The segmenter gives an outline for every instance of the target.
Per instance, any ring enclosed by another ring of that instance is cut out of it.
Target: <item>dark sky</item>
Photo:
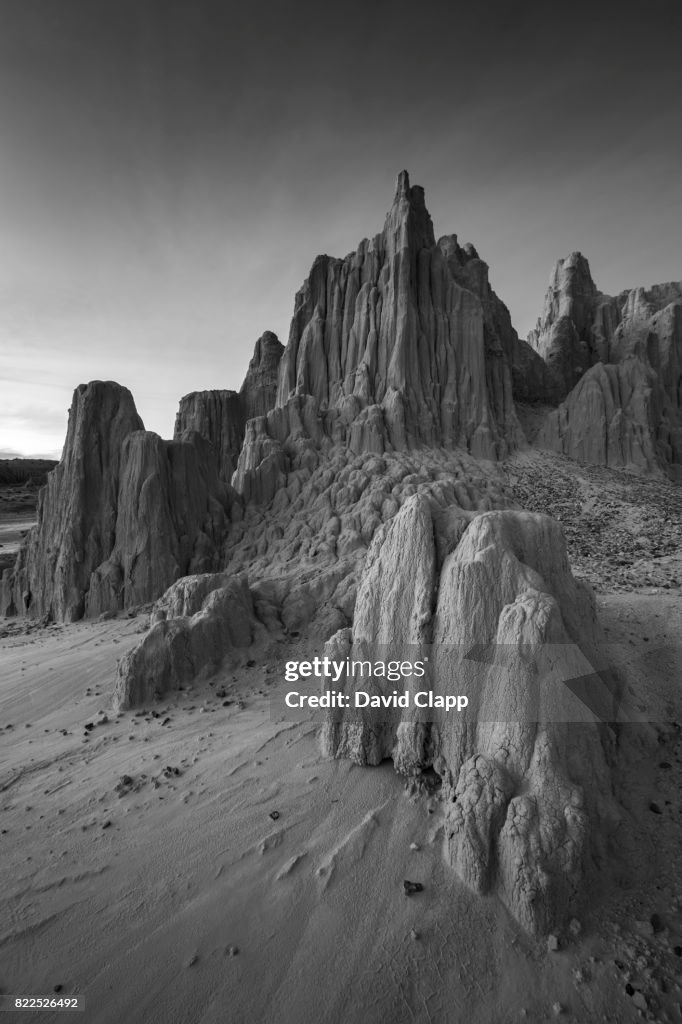
[[[0,0],[0,448],[39,453],[61,447],[72,390],[81,380],[117,379],[131,388],[146,426],[170,437],[178,397],[191,390],[240,386],[256,337],[269,328],[286,341],[295,293],[319,252],[343,256],[381,228],[401,168],[423,186],[437,235],[453,232],[476,245],[522,337],[539,315],[549,274],[556,259],[578,248],[588,257],[597,285],[605,292],[681,277],[681,4],[653,0],[632,13],[624,5],[570,4],[347,2],[222,2],[211,0]]]

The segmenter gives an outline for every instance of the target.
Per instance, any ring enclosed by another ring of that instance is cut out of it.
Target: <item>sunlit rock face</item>
[[[591,593],[571,576],[560,524],[546,516],[511,510],[478,514],[455,507],[440,508],[424,495],[414,495],[389,524],[376,534],[360,578],[353,627],[338,633],[327,644],[326,653],[337,660],[369,657],[368,652],[389,650],[395,660],[431,659],[427,681],[410,678],[397,683],[374,679],[372,693],[431,688],[434,696],[469,695],[467,713],[408,709],[330,712],[322,732],[322,748],[328,756],[349,758],[361,764],[377,764],[390,756],[397,770],[411,776],[433,767],[443,780],[445,856],[465,882],[479,892],[495,891],[528,930],[541,933],[561,924],[574,910],[582,882],[602,854],[615,814],[611,800],[610,759],[614,739],[597,712],[611,721],[616,687],[593,672],[600,636]],[[350,694],[368,685],[346,675],[336,687]],[[587,680],[581,696],[566,681]]]
[[[260,501],[269,500],[289,467],[297,467],[310,448],[344,442],[356,453],[411,449],[421,446],[463,447],[476,456],[494,460],[523,441],[515,412],[512,388],[514,365],[525,398],[542,388],[544,363],[512,330],[507,311],[489,286],[486,266],[471,246],[460,247],[454,235],[436,241],[421,186],[411,186],[406,171],[398,176],[395,197],[381,234],[362,241],[356,251],[343,259],[319,256],[296,298],[289,339],[280,365],[276,409],[249,425],[233,482],[238,491]]]

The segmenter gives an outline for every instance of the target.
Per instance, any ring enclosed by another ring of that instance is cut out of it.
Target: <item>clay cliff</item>
[[[522,398],[540,395],[544,371],[542,360],[513,332],[507,310],[488,285],[487,268],[472,246],[460,247],[454,234],[436,241],[421,186],[411,186],[406,171],[398,176],[395,197],[381,233],[361,242],[357,250],[343,259],[319,256],[296,299],[288,343],[282,359],[275,410],[249,424],[233,483],[249,500],[269,501],[289,469],[296,469],[311,446],[345,443],[354,452],[404,451],[422,446],[453,448],[461,445],[477,457],[495,459],[524,441],[514,408],[513,381],[515,375]]]
[[[258,340],[240,391],[220,390],[193,392],[181,398],[175,424],[174,436],[177,440],[188,430],[196,431],[208,440],[214,450],[220,475],[226,482],[230,482],[235,469],[244,438],[246,423],[251,418],[264,415],[274,407],[276,397],[278,373],[283,347],[274,333],[266,331]]]
[[[682,474],[682,282],[626,290],[614,298],[597,291],[586,259],[578,252],[557,263],[546,295],[543,313],[528,341],[546,362],[551,383],[548,395],[563,401],[547,418],[534,442],[583,462],[649,473],[665,473],[679,479]]]
[[[189,393],[181,398],[175,422],[174,438],[178,439],[188,430],[194,430],[208,441],[213,452],[217,469],[223,480],[230,481],[236,465],[239,451],[243,442],[245,426],[245,418],[240,396],[237,392],[229,390],[212,390]]]
[[[37,523],[21,548],[13,571],[4,575],[0,595],[0,612],[70,621],[137,605],[158,597],[174,580],[189,573],[218,569],[222,545],[228,532],[232,505],[238,513],[239,505],[232,491],[220,480],[208,443],[196,432],[187,432],[175,441],[164,441],[156,434],[145,431],[129,390],[113,382],[95,382],[79,386],[74,392],[63,455],[40,494]]]

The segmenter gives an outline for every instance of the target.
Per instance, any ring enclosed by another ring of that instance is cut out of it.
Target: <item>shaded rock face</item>
[[[245,379],[240,390],[240,395],[245,421],[255,417],[265,415],[274,407],[277,393],[279,369],[284,347],[273,332],[267,331],[256,342],[254,353],[249,365]]]
[[[662,396],[657,376],[647,364],[636,358],[630,358],[619,364],[597,364],[586,373],[559,408],[548,416],[536,439],[536,444],[541,447],[562,452],[580,462],[628,469],[634,471],[658,472],[664,464],[682,463],[682,434],[677,416]]]
[[[495,459],[523,439],[514,409],[510,360],[518,349],[520,361],[533,361],[541,377],[541,361],[518,341],[488,283],[487,268],[472,250],[461,249],[453,235],[437,244],[421,187],[410,185],[407,173],[402,171],[382,233],[364,241],[345,260],[319,256],[297,297],[288,342],[280,367],[276,409],[249,425],[233,483],[239,492],[259,501],[269,500],[288,468],[296,468],[311,449],[334,443],[347,444],[353,452],[380,453],[423,446],[465,447],[476,456]]]
[[[112,382],[93,382],[75,389],[63,457],[40,495],[38,523],[24,542],[13,572],[4,576],[1,611],[5,614],[24,613],[69,621],[152,601],[182,574],[218,568],[221,546],[227,534],[232,497],[227,486],[220,481],[208,444],[197,433],[188,433],[172,443],[144,430],[128,390]]]
[[[83,616],[91,574],[107,557],[114,546],[121,453],[126,436],[144,428],[129,390],[112,382],[96,382],[76,388],[69,414],[66,440],[61,461],[48,476],[47,485],[39,495],[38,522],[20,551],[14,571],[3,583],[3,614],[53,614],[68,621]]]
[[[118,711],[157,700],[204,673],[210,674],[220,667],[230,654],[238,656],[240,650],[248,648],[256,637],[259,627],[255,617],[252,596],[244,577],[225,574],[211,574],[188,577],[179,581],[169,589],[152,613],[153,625],[141,642],[121,659],[118,667],[114,693],[114,707]]]
[[[174,438],[178,439],[188,431],[195,431],[209,442],[213,451],[217,469],[223,479],[229,481],[235,469],[239,451],[244,438],[245,420],[242,401],[239,393],[229,390],[210,390],[212,391],[193,392],[181,398],[175,422]]]
[[[339,633],[329,641],[325,652],[337,660],[389,646],[391,658],[412,660],[429,653],[428,681],[407,678],[398,683],[373,679],[374,693],[431,689],[436,696],[468,694],[471,707],[465,712],[409,709],[331,712],[322,730],[324,753],[371,765],[391,756],[397,770],[411,776],[433,766],[443,780],[447,860],[476,892],[495,891],[528,930],[541,933],[561,924],[574,909],[582,880],[600,858],[614,813],[610,800],[611,733],[595,712],[596,707],[612,721],[616,685],[593,674],[600,639],[591,593],[571,577],[560,525],[549,517],[514,511],[474,513],[455,508],[435,510],[427,497],[416,494],[374,538],[359,585],[353,628]],[[587,704],[565,681],[586,678]],[[348,677],[334,686],[350,693],[367,686]]]
[[[274,407],[276,394],[279,365],[284,348],[274,333],[267,331],[258,339],[245,379],[239,392],[227,390],[215,390],[190,393],[181,399],[175,423],[174,438],[178,439],[189,430],[196,431],[209,441],[214,451],[220,475],[228,483],[232,478],[244,439],[246,423],[251,418],[264,415]]]
[[[600,314],[603,324],[609,325],[618,315],[612,299],[599,293],[592,279],[588,262],[581,253],[575,252],[557,262],[553,271],[545,298],[543,312],[527,341],[538,352],[548,366],[554,398],[562,399],[581,377],[597,360],[606,358],[608,341],[599,331],[595,319],[596,310],[606,304],[608,311],[602,310]]]
[[[546,401],[551,392],[551,379],[544,359],[526,342],[519,338],[512,325],[509,311],[489,284],[488,267],[471,244],[460,246],[456,234],[439,238],[438,244],[446,258],[453,277],[464,287],[474,292],[480,298],[483,310],[486,347],[487,384],[490,395],[494,395],[494,406],[501,415],[501,424],[507,433],[516,434],[516,423],[508,421],[509,399],[506,389],[508,381],[497,365],[504,360],[510,369],[513,399],[520,402]]]
[[[558,451],[579,461],[642,472],[664,472],[678,479],[682,474],[682,282],[633,289],[613,298],[600,294],[592,281],[586,259],[578,253],[558,263],[545,302],[545,312],[530,340],[547,361],[557,395],[566,400],[550,415],[535,440],[539,446]]]

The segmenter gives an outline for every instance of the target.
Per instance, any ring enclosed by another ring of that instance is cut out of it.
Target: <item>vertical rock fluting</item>
[[[144,429],[129,391],[114,382],[92,382],[75,389],[62,460],[49,476],[39,500],[38,522],[20,550],[14,570],[4,575],[1,612],[70,621],[143,603],[156,598],[180,575],[218,569],[222,543],[227,535],[233,492],[218,476],[214,458],[205,440],[191,431],[176,441],[165,441]]]
[[[219,473],[226,482],[230,480],[235,468],[244,437],[245,421],[241,397],[237,392],[229,390],[212,390],[208,391],[193,392],[181,398],[175,422],[174,436],[176,440],[188,431],[196,431],[211,444]]]
[[[464,250],[436,242],[421,186],[411,186],[406,171],[399,175],[394,201],[382,231],[343,260],[320,255],[297,296],[288,342],[280,367],[276,409],[255,423],[247,435],[234,479],[238,491],[271,498],[273,479],[306,450],[307,428],[314,420],[314,435],[350,445],[353,451],[403,450],[424,445],[452,448],[461,444],[476,456],[494,459],[523,439],[513,406],[509,352],[514,344],[511,334],[500,337],[501,307],[489,288],[485,264],[465,268]]]
[[[284,347],[273,332],[267,331],[257,341],[245,378],[239,393],[245,422],[255,417],[266,415],[274,407],[277,393],[279,369]]]
[[[349,657],[353,661],[375,660],[375,656],[399,661],[410,660],[429,642],[436,576],[436,547],[428,497],[417,493],[408,500],[392,521],[378,531],[367,555],[355,604],[353,629],[340,630],[326,645],[325,654],[338,662]],[[357,763],[375,765],[394,754],[401,718],[399,710],[369,709],[344,717],[330,716],[323,729],[322,744],[326,752],[337,757],[348,757]],[[363,678],[357,685],[376,695],[391,694],[396,684],[388,679],[370,680]],[[352,690],[353,682],[347,678],[339,688]]]
[[[508,436],[515,437],[517,430],[512,399],[522,402],[546,401],[551,392],[551,380],[544,359],[526,342],[520,339],[512,325],[509,310],[496,294],[489,283],[488,266],[479,256],[473,245],[459,246],[456,234],[439,238],[438,244],[446,258],[455,280],[479,296],[483,308],[486,345],[487,382],[489,393],[495,396],[494,405],[498,422]],[[503,372],[505,363],[511,370],[511,377]]]
[[[74,391],[62,457],[57,467],[48,475],[47,484],[40,492],[37,525],[30,533],[21,549],[13,572],[4,574],[3,614],[21,614],[25,612],[38,616],[46,614],[68,621],[80,618],[85,613],[85,600],[92,572],[110,553],[114,545],[122,444],[130,434],[144,428],[130,392],[115,382],[98,382],[80,386]]]
[[[278,370],[284,348],[274,333],[266,331],[258,340],[240,391],[220,390],[193,392],[181,398],[175,424],[174,438],[179,439],[186,431],[196,431],[209,441],[214,451],[220,475],[226,482],[230,481],[236,468],[248,420],[264,415],[274,407],[277,389]]]
[[[410,709],[330,712],[321,734],[324,753],[374,765],[390,755],[397,770],[412,775],[433,766],[443,780],[447,858],[465,882],[479,892],[495,891],[528,930],[541,933],[562,924],[576,909],[581,885],[602,854],[614,813],[610,795],[611,731],[602,721],[614,720],[615,685],[594,672],[600,639],[591,594],[571,577],[561,527],[549,517],[509,511],[475,514],[452,508],[433,515],[428,498],[418,495],[375,537],[359,587],[353,629],[338,633],[326,647],[331,657],[387,657],[411,660],[429,655],[428,679],[368,682],[348,675],[334,686],[352,695],[358,689],[387,693],[431,689],[435,697],[467,695],[471,706],[464,712]],[[581,679],[581,699],[568,681]]]
[[[220,566],[222,544],[228,532],[231,499],[229,486],[219,479],[208,442],[195,432],[186,432],[179,440],[165,441],[152,432],[139,431],[126,438],[122,448],[116,524],[115,543],[110,555],[92,574],[86,602],[86,614],[91,615],[145,603],[161,595],[172,582],[185,575],[217,571]]]
[[[580,378],[596,361],[606,359],[608,352],[608,337],[604,338],[595,328],[595,314],[598,306],[606,304],[612,316],[602,313],[602,323],[608,327],[613,319],[617,319],[617,311],[610,298],[599,293],[593,281],[588,262],[580,252],[574,252],[564,259],[558,260],[553,270],[545,297],[543,312],[527,341],[538,352],[548,366],[553,397],[563,399]]]
[[[538,446],[558,451],[579,461],[642,472],[663,472],[676,478],[682,477],[682,282],[628,290],[613,298],[599,293],[594,285],[586,259],[577,252],[557,264],[547,293],[543,315],[529,340],[547,361],[555,395],[565,400],[546,420],[536,439]]]

